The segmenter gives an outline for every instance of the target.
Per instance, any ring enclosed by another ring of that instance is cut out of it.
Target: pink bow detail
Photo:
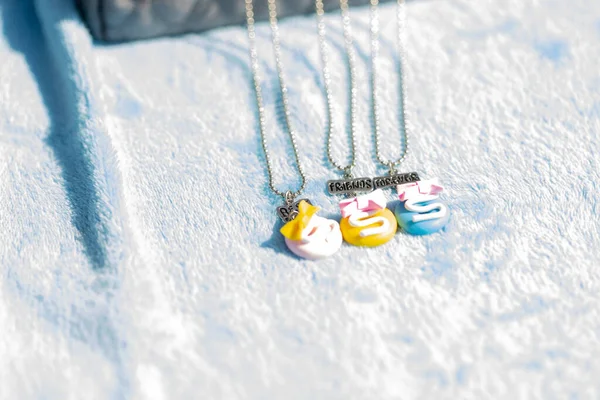
[[[398,194],[401,201],[405,201],[410,198],[415,197],[421,195],[436,195],[442,192],[444,188],[439,183],[437,178],[432,178],[434,179],[418,181],[399,185],[397,187]]]
[[[387,199],[381,188],[370,193],[349,199],[343,200],[339,203],[342,214],[344,218],[358,211],[363,212],[378,210],[386,208]]]

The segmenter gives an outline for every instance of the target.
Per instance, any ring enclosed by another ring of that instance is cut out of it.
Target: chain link
[[[356,56],[354,47],[350,22],[350,15],[349,11],[348,0],[341,0],[340,5],[346,54],[348,62],[348,72],[350,79],[350,125],[348,131],[350,146],[350,152],[348,164],[344,166],[333,157],[332,150],[332,137],[336,129],[334,117],[336,111],[332,100],[331,87],[331,78],[329,64],[329,51],[326,39],[326,30],[324,18],[324,6],[322,0],[316,0],[315,4],[317,19],[317,27],[320,51],[323,69],[324,85],[326,97],[328,117],[327,148],[327,156],[329,161],[334,167],[343,172],[345,178],[352,178],[352,170],[355,166],[356,140],[355,141],[356,123],[356,64],[355,60]]]
[[[393,174],[398,166],[404,161],[408,154],[409,146],[408,116],[406,108],[407,99],[405,82],[406,60],[405,41],[406,21],[405,0],[397,0],[397,48],[399,60],[398,70],[400,94],[400,102],[401,114],[399,124],[403,143],[401,156],[395,160],[384,159],[381,154],[381,143],[380,112],[378,99],[379,95],[378,81],[379,71],[379,29],[378,0],[371,0],[371,63],[372,106],[376,157],[379,163],[389,168],[391,174]]]
[[[275,187],[274,178],[273,167],[266,138],[266,128],[265,111],[261,88],[260,84],[261,80],[256,42],[256,36],[253,4],[253,0],[245,0],[246,18],[249,43],[249,53],[255,94],[258,108],[259,120],[259,127],[261,138],[261,143],[266,161],[270,189],[276,194],[283,197],[287,204],[304,191],[306,183],[306,179],[304,171],[300,161],[295,131],[293,131],[288,96],[288,90],[285,82],[283,70],[284,70],[281,53],[280,37],[277,16],[276,0],[268,0],[269,21],[271,29],[272,42],[283,106],[284,117],[288,135],[291,143],[294,155],[297,171],[300,177],[300,187],[296,191],[286,190],[280,190]]]

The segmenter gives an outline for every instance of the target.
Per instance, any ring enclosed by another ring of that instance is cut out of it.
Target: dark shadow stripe
[[[106,19],[105,12],[105,7],[104,0],[96,0],[98,1],[97,10],[101,40],[109,40],[106,36],[107,32],[107,27],[105,17]]]
[[[53,152],[60,167],[67,197],[72,211],[72,222],[76,228],[88,259],[94,269],[100,269],[106,266],[107,260],[105,244],[101,239],[100,232],[106,231],[103,222],[107,216],[101,216],[97,190],[94,184],[94,168],[87,155],[91,150],[81,137],[80,131],[86,128],[85,115],[80,115],[78,92],[73,82],[68,80],[64,71],[60,71],[49,51],[40,28],[40,23],[30,1],[13,0],[4,2],[2,10],[3,30],[10,46],[23,55],[36,82],[49,118],[49,128],[46,142]],[[26,35],[22,34],[25,26],[30,32]]]

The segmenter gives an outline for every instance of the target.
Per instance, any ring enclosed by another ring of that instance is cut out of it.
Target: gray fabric
[[[77,0],[82,14],[91,32],[96,39],[106,41],[121,41],[148,38],[164,35],[171,35],[189,32],[206,30],[226,25],[239,24],[245,22],[245,0]],[[278,4],[278,10],[281,17],[310,13],[314,11],[314,0],[280,0]],[[258,19],[265,19],[267,15],[266,0],[255,0],[255,11]],[[325,5],[329,9],[339,6],[339,0],[324,0]],[[351,5],[363,5],[368,4],[370,0],[350,0]]]

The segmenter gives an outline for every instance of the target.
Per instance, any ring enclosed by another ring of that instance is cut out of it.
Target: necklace
[[[315,215],[319,208],[312,205],[308,199],[296,199],[304,190],[306,183],[306,178],[299,155],[297,137],[292,125],[287,86],[285,82],[277,17],[276,0],[268,0],[269,20],[276,65],[288,137],[292,147],[297,172],[300,178],[300,187],[296,190],[279,190],[274,183],[274,170],[266,136],[266,125],[264,104],[260,84],[261,80],[256,42],[255,24],[253,6],[253,0],[245,0],[250,61],[254,88],[259,118],[259,130],[263,152],[265,157],[269,188],[275,194],[282,197],[285,204],[277,208],[277,214],[285,224],[280,230],[290,251],[302,258],[311,259],[323,258],[333,254],[341,247],[342,239],[339,224],[335,221]]]
[[[351,244],[361,246],[377,246],[385,243],[393,237],[398,225],[408,233],[419,235],[432,233],[444,227],[449,218],[448,208],[443,204],[436,201],[443,188],[435,179],[422,181],[416,172],[398,173],[397,169],[407,157],[409,148],[409,133],[407,125],[406,98],[406,89],[404,75],[406,69],[405,44],[405,0],[397,0],[397,43],[400,62],[398,73],[400,84],[400,105],[402,110],[399,122],[403,145],[400,157],[395,160],[385,159],[381,153],[381,135],[378,80],[379,74],[379,29],[378,0],[371,0],[371,19],[370,23],[371,41],[371,86],[374,147],[377,162],[389,170],[388,175],[371,178],[353,178],[352,169],[355,164],[355,97],[356,93],[355,58],[352,39],[348,0],[340,0],[342,22],[350,80],[350,112],[351,162],[343,168],[332,156],[331,145],[331,135],[334,130],[332,101],[324,16],[323,0],[316,0],[317,26],[321,55],[329,121],[327,152],[329,160],[336,168],[344,171],[344,179],[327,181],[327,189],[330,194],[348,194],[351,198],[339,202],[342,213],[341,229],[344,239]],[[400,201],[393,214],[386,207],[387,202],[382,189],[397,186]],[[371,192],[360,196],[355,196],[356,191]]]

